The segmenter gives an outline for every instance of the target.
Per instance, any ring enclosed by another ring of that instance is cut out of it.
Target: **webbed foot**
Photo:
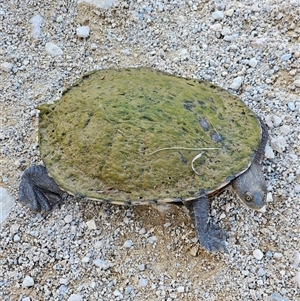
[[[19,186],[19,201],[33,210],[39,212],[47,212],[52,210],[54,206],[62,201],[62,194],[64,193],[59,187],[54,180],[54,179],[49,176],[45,167],[40,165],[35,165],[26,169],[23,174],[21,178],[21,182]]]
[[[216,252],[218,251],[227,252],[226,244],[225,240],[229,237],[228,236],[225,230],[221,229],[215,224],[208,223],[208,216],[209,208],[210,204],[208,198],[204,196],[195,201],[190,205],[188,207],[190,211],[191,217],[194,221],[196,230],[199,240],[200,245],[210,252]]]

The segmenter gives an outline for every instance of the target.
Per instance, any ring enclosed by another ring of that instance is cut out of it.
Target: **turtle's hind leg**
[[[208,223],[208,219],[210,204],[209,200],[207,196],[203,196],[198,199],[194,201],[185,203],[190,212],[191,217],[195,224],[196,231],[198,236],[200,245],[208,251],[213,252],[220,251],[227,252],[225,241],[228,236],[225,230],[221,229],[216,225],[211,223]]]
[[[63,191],[59,187],[54,180],[54,179],[49,176],[45,167],[40,165],[35,165],[26,169],[23,174],[21,178],[21,182],[19,188],[19,201],[27,206],[31,209],[35,211],[42,212],[46,212],[51,211],[55,204],[60,203],[62,200]]]

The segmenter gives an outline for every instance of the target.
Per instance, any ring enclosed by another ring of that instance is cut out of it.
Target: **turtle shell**
[[[194,79],[181,78],[147,68],[129,68],[120,70],[110,69],[96,71],[85,76],[73,86],[67,89],[59,100],[53,104],[39,106],[39,141],[41,155],[49,173],[62,189],[72,194],[80,194],[92,199],[122,203],[137,203],[153,201],[167,202],[196,199],[202,193],[211,193],[224,186],[248,168],[252,161],[261,139],[261,129],[260,124],[254,113],[245,106],[242,101],[225,90],[211,83]]]

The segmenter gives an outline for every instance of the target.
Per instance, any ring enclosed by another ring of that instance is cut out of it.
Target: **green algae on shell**
[[[200,190],[210,193],[222,187],[248,168],[260,143],[261,137],[261,130],[259,122],[254,113],[244,105],[242,101],[225,90],[208,82],[192,79],[181,78],[147,68],[129,68],[120,70],[110,69],[95,71],[85,76],[72,87],[64,92],[62,98],[53,104],[40,106],[39,139],[41,155],[48,171],[61,188],[73,194],[77,193],[92,199],[108,200],[116,203],[158,201],[173,201],[197,198]],[[192,165],[193,160],[199,153],[203,153]]]

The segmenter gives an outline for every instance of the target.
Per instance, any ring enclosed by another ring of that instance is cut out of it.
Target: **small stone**
[[[274,255],[273,255],[275,259],[279,259],[283,257],[283,254],[278,252],[274,252]]]
[[[59,281],[60,284],[67,285],[69,284],[69,279],[67,278],[60,278]]]
[[[283,297],[278,293],[272,293],[269,298],[269,301],[291,301],[288,299]]]
[[[267,43],[267,40],[264,38],[256,38],[258,39],[254,39],[251,43],[251,47],[261,49],[265,47]]]
[[[300,88],[300,79],[296,79],[293,84],[298,88]]]
[[[291,111],[295,111],[296,107],[295,108],[295,103],[294,102],[290,102],[288,103],[288,107]]]
[[[138,284],[140,287],[144,287],[147,286],[148,282],[149,281],[145,278],[140,278]]]
[[[286,125],[282,125],[280,128],[280,133],[284,135],[285,135],[289,134],[291,130],[290,126]]]
[[[107,9],[111,7],[115,2],[117,0],[78,0],[77,3],[83,3],[81,2],[89,3],[96,6],[97,7],[103,9]]]
[[[293,256],[292,261],[293,259],[292,265],[291,263],[292,268],[297,269],[300,262],[300,255],[299,251],[295,250],[293,254]]]
[[[8,62],[3,62],[0,66],[1,70],[2,70],[6,72],[10,72],[12,70],[13,66],[13,64]]]
[[[127,286],[125,289],[125,295],[127,295],[131,293],[132,291],[133,293],[133,287],[131,286]]]
[[[190,250],[190,254],[195,257],[197,256],[199,248],[197,245],[194,245]]]
[[[271,160],[275,158],[274,152],[273,151],[270,145],[268,143],[265,148],[265,156],[267,159],[271,159]]]
[[[53,43],[52,42],[48,42],[47,44],[46,42],[45,48],[47,52],[53,56],[58,56],[63,54],[63,53],[62,49]]]
[[[184,286],[180,286],[178,287],[177,288],[177,292],[179,293],[183,293],[185,290]]]
[[[285,54],[281,56],[281,58],[283,61],[287,61],[293,56],[291,54]]]
[[[83,299],[81,295],[77,294],[72,294],[68,299],[68,301],[83,301]]]
[[[41,28],[43,21],[43,19],[41,15],[36,15],[30,19],[30,22],[32,27],[31,34],[34,39],[39,38],[41,35]]]
[[[31,287],[34,286],[34,279],[31,277],[27,275],[24,279],[22,283],[22,287],[25,288]]]
[[[61,23],[63,20],[63,15],[61,15],[57,17],[56,20],[57,23]]]
[[[224,13],[221,11],[216,11],[212,13],[212,18],[215,20],[222,20],[224,17]]]
[[[72,215],[69,215],[65,216],[64,220],[66,224],[71,223],[72,219],[73,221]]]
[[[90,261],[90,257],[85,256],[85,258],[84,256],[81,260],[82,263],[88,263]]]
[[[90,32],[90,28],[87,26],[82,26],[80,28],[79,26],[76,30],[76,33],[78,37],[83,38],[87,38],[89,36]]]
[[[231,34],[231,32],[229,28],[228,27],[224,27],[221,32],[221,33],[223,36],[227,36]]]
[[[282,119],[279,117],[275,115],[272,115],[272,121],[275,127],[277,127],[282,123]]]
[[[26,298],[22,298],[21,301],[31,301],[31,298],[29,297],[24,297]]]
[[[271,145],[272,149],[280,153],[283,153],[287,146],[287,144],[286,140],[284,136],[280,136],[278,137],[272,138],[271,141]]]
[[[222,31],[222,25],[218,23],[211,25],[210,29],[214,31]]]
[[[294,280],[296,284],[298,287],[299,289],[300,287],[300,272],[299,270],[294,278]]]
[[[256,67],[258,62],[255,58],[251,58],[248,63],[249,66],[253,68],[255,68]]]
[[[266,274],[264,270],[265,269],[259,268],[259,270],[257,272],[258,276],[264,276]]]
[[[260,260],[263,258],[263,253],[260,251],[262,250],[256,249],[253,251],[253,255],[255,259]]]
[[[140,271],[144,271],[145,269],[145,265],[144,264],[140,264],[138,267],[138,268]]]
[[[0,225],[7,219],[9,215],[11,210],[15,203],[15,200],[13,196],[5,189],[1,187],[0,188],[0,206],[1,210],[0,219]]]
[[[233,81],[230,87],[231,89],[235,90],[239,90],[239,89],[241,86],[243,82],[243,78],[239,76],[240,77],[236,77]]]
[[[272,193],[270,192],[268,192],[266,197],[266,201],[267,203],[272,202],[273,202],[273,200]]]
[[[98,259],[96,259],[93,261],[94,265],[95,265],[101,269],[105,271],[109,269],[109,268],[113,266],[114,265],[104,260]]]
[[[113,294],[115,295],[113,296],[117,296],[115,297],[120,296],[121,296],[121,292],[119,290],[115,290]]]
[[[233,17],[232,16],[234,12],[234,9],[229,9],[225,11],[224,10],[224,15],[229,17]]]
[[[152,236],[147,239],[148,243],[152,244],[156,242],[157,241],[157,237],[156,236]]]
[[[123,246],[126,248],[128,248],[132,247],[133,243],[132,240],[128,240],[124,242]]]
[[[96,230],[97,228],[96,224],[94,219],[90,219],[92,220],[88,220],[86,223],[87,226],[89,230]]]
[[[13,237],[13,241],[15,242],[19,242],[20,240],[20,236],[17,234],[16,233]]]

